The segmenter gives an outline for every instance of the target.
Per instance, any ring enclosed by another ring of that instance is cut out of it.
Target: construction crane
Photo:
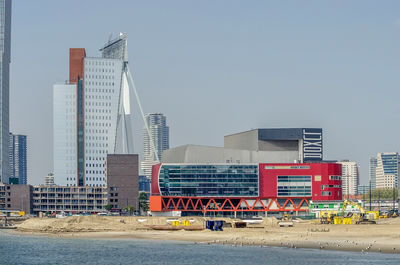
[[[352,218],[355,220],[355,224],[377,224],[369,214],[367,215],[363,207],[357,203],[353,201],[345,200],[343,203],[342,212],[342,216],[346,218]],[[360,211],[360,215],[356,215],[350,212],[345,216],[345,211],[347,207],[349,205],[354,207]]]

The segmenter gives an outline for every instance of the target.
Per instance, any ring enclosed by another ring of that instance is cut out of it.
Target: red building
[[[236,212],[285,212],[292,211],[296,212],[307,211],[310,200],[322,201],[341,200],[342,196],[341,189],[341,164],[331,163],[261,163],[256,164],[160,164],[153,166],[152,183],[152,195],[150,199],[150,211],[155,212],[180,211],[188,214],[198,212],[205,214],[211,212],[223,212],[236,214]]]

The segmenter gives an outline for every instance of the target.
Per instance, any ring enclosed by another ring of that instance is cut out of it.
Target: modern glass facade
[[[18,184],[27,184],[27,135],[17,135],[10,133],[9,142],[10,140],[9,151],[10,174],[10,178],[18,179]]]
[[[398,181],[399,153],[378,153],[377,157],[376,178],[376,188],[387,188],[398,187]]]
[[[0,0],[0,182],[8,183],[9,173],[9,73],[11,42],[11,0]]]
[[[236,196],[240,197],[247,196],[255,197],[259,195],[258,184],[258,165],[176,165],[163,164],[160,170],[159,177],[159,184],[161,195],[166,196],[199,196],[205,197],[209,196],[216,197],[232,197]]]
[[[277,193],[278,197],[311,197],[312,195],[312,181],[311,176],[277,176]]]

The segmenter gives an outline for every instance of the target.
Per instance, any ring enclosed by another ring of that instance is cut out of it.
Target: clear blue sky
[[[52,170],[52,84],[68,79],[68,48],[73,47],[85,47],[89,56],[99,56],[98,50],[112,33],[124,32],[128,33],[129,59],[145,112],[162,112],[167,116],[170,132],[170,147],[189,143],[223,146],[223,135],[259,127],[320,127],[324,128],[324,159],[350,159],[360,163],[362,182],[366,182],[368,177],[368,157],[379,152],[400,151],[399,95],[400,72],[400,1],[206,1],[97,1],[91,0],[39,1],[13,1],[12,30],[11,98],[11,128],[13,132],[28,135],[29,182],[33,184],[41,183],[45,175]],[[142,154],[142,121],[136,109],[135,128],[135,149]]]

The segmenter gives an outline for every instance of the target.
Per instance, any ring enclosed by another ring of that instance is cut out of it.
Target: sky
[[[42,0],[14,0],[12,8],[12,32],[10,98],[10,126],[12,133],[28,135],[28,183],[41,184],[46,174],[53,171],[52,96],[52,84],[68,80],[68,62],[69,48],[85,48],[88,56],[100,56],[98,49],[113,35],[123,32],[128,34],[129,62],[145,113],[160,112],[166,115],[170,131],[170,147],[192,144],[223,146],[224,135],[256,128],[312,127],[323,128],[324,138],[324,158],[331,160],[347,159],[358,162],[361,167],[361,182],[367,184],[369,157],[379,152],[400,152],[400,103],[400,1],[267,1],[211,0],[195,1],[185,0],[153,1],[106,0],[64,1]],[[142,155],[142,132],[143,124],[138,108],[134,106],[134,123],[135,151]]]

